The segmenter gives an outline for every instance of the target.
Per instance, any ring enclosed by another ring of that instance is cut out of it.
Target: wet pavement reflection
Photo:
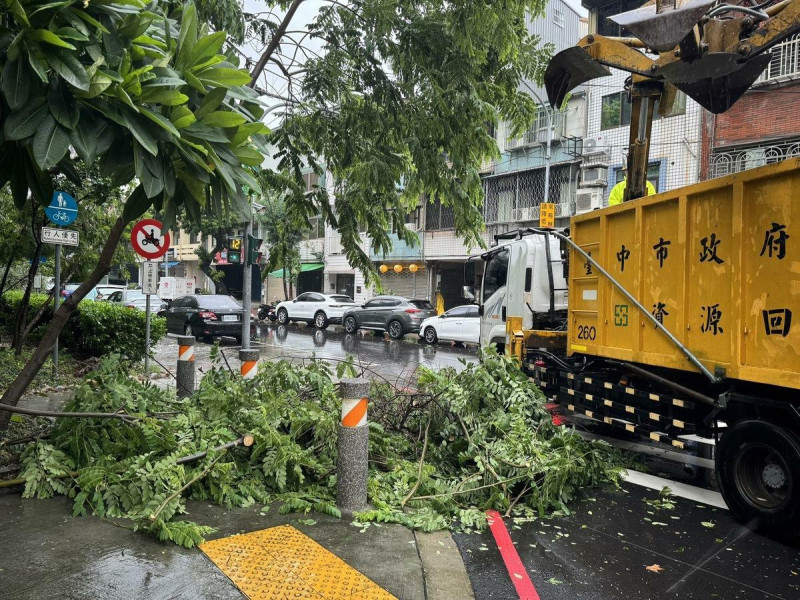
[[[346,360],[348,356],[353,356],[354,362],[367,370],[384,377],[392,382],[410,379],[419,366],[435,369],[450,367],[460,370],[468,363],[478,362],[475,347],[452,346],[441,344],[433,346],[412,341],[413,336],[409,336],[403,341],[393,341],[366,331],[360,331],[355,334],[348,334],[338,328],[319,329],[295,325],[279,325],[258,323],[256,327],[256,335],[252,347],[259,350],[263,358],[269,360],[285,359],[290,360],[302,360],[314,357],[335,363]]]

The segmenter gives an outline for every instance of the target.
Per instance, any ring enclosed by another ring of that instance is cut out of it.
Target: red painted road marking
[[[490,510],[487,514],[489,526],[520,600],[541,600],[513,544],[509,533],[498,511]]]

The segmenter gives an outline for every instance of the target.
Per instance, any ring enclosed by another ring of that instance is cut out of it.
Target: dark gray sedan
[[[408,333],[418,333],[423,320],[436,315],[435,310],[428,300],[422,299],[410,299],[402,297],[385,295],[373,298],[361,306],[350,310],[343,314],[342,322],[345,329],[348,333],[354,333],[360,328],[381,331],[387,331],[392,339],[400,339]]]
[[[176,299],[168,309],[158,313],[166,318],[167,329],[169,333],[195,336],[207,341],[214,337],[227,336],[235,338],[237,342],[241,343],[243,311],[242,307],[231,296],[217,295],[190,295]]]

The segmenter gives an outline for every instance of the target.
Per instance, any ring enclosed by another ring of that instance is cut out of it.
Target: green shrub
[[[11,334],[17,319],[17,312],[24,293],[20,290],[13,290],[3,294],[0,298],[0,326],[6,333]],[[52,300],[47,294],[32,293],[26,317],[26,322],[29,322],[36,314],[44,303],[49,303],[38,326],[32,331],[29,337],[29,341],[38,341],[43,333],[45,328],[52,318],[54,313],[52,304]]]
[[[142,360],[145,354],[145,312],[104,302],[82,302],[68,323],[65,329],[64,340],[66,346],[79,356],[103,356],[113,353],[119,354],[126,359],[135,362]],[[151,345],[157,343],[166,333],[166,321],[162,318],[151,315]]]

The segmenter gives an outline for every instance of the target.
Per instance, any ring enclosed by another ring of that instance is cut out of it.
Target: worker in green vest
[[[623,179],[616,184],[612,189],[609,196],[608,206],[613,206],[623,203],[627,181],[625,167],[621,171]],[[647,196],[657,194],[654,185],[649,181],[646,182]]]

